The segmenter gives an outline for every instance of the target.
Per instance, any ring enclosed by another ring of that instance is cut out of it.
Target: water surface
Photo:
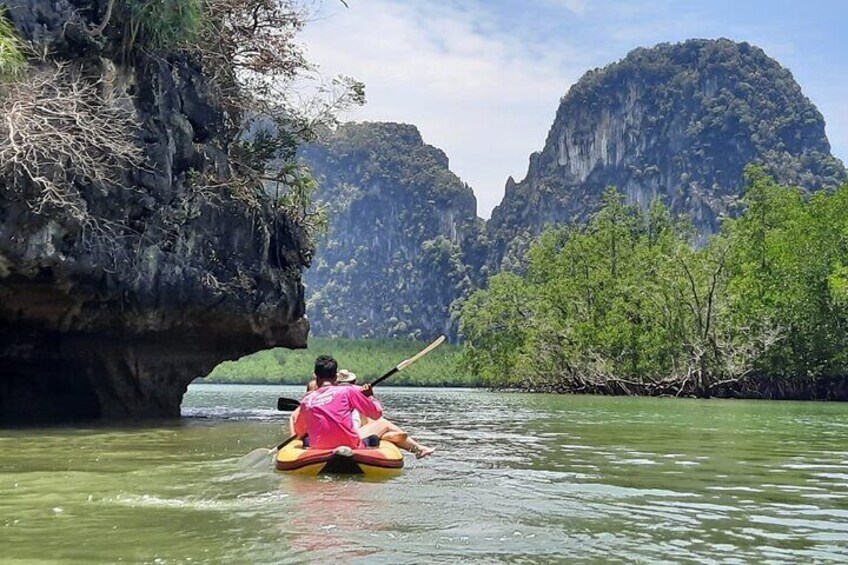
[[[127,427],[0,430],[0,549],[3,563],[295,563],[304,562],[421,563],[495,562],[818,563],[848,562],[848,404],[626,398],[509,394],[449,389],[384,389],[379,392],[389,415],[423,442],[440,448],[431,459],[419,461],[408,455],[405,473],[389,481],[371,482],[358,478],[298,478],[278,474],[271,469],[245,470],[236,465],[240,456],[259,446],[273,446],[283,438],[281,415],[270,409],[279,394],[299,398],[301,387],[193,385],[185,398],[183,420]]]

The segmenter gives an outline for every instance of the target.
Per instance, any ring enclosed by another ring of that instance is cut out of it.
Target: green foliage
[[[518,372],[515,367],[526,351],[529,336],[524,321],[530,319],[536,296],[528,292],[525,281],[520,277],[511,273],[502,273],[493,277],[486,291],[477,291],[464,303],[461,310],[462,328],[466,341],[460,360],[462,366],[470,374],[478,375],[487,382],[494,384],[513,384]]]
[[[686,349],[704,341],[695,318],[705,314],[689,307],[708,291],[706,281],[698,280],[688,285],[685,266],[705,260],[692,250],[666,210],[659,202],[646,214],[624,204],[622,195],[611,189],[604,196],[604,207],[587,227],[548,230],[530,250],[526,277],[509,274],[496,275],[487,290],[476,292],[463,308],[461,329],[469,344],[464,365],[485,375],[492,382],[535,386],[549,382],[572,381],[591,385],[619,377],[655,383],[685,366]]]
[[[273,180],[265,180],[266,191],[274,197],[276,207],[281,210],[289,217],[306,230],[307,236],[311,239],[325,234],[328,228],[328,217],[325,205],[318,204],[315,199],[318,188],[318,184],[307,167],[301,162],[296,161],[283,164]]]
[[[547,231],[530,250],[526,276],[503,273],[494,277],[488,289],[474,293],[461,310],[461,330],[467,341],[461,364],[494,385],[551,386],[574,390],[708,395],[714,390],[756,375],[778,378],[839,376],[848,369],[848,184],[832,194],[819,193],[807,199],[800,190],[779,186],[758,167],[748,168],[749,189],[745,199],[746,211],[739,219],[727,221],[725,231],[702,249],[691,246],[691,229],[675,223],[659,202],[646,213],[624,204],[621,196],[611,190],[605,194],[603,207],[587,227]]]
[[[171,48],[195,38],[200,31],[203,24],[203,0],[122,0],[128,26],[125,47],[127,51],[140,45],[151,48]]]
[[[11,76],[19,74],[26,66],[26,60],[23,49],[23,44],[21,39],[11,22],[7,19],[5,8],[0,7],[0,76]]]
[[[846,299],[846,267],[848,256],[848,184],[832,194],[818,193],[808,198],[798,189],[779,186],[760,169],[753,168],[748,171],[750,189],[746,196],[747,211],[745,216],[727,223],[727,235],[734,244],[730,263],[732,276],[729,295],[733,325],[757,331],[770,326],[781,329],[782,339],[766,351],[760,361],[760,368],[769,374],[784,377],[814,377],[844,374],[848,367],[848,303]]]
[[[354,371],[359,377],[358,382],[363,384],[374,380],[403,360],[412,356],[425,347],[427,342],[403,340],[362,340],[311,338],[307,350],[274,349],[257,353],[233,362],[222,363],[206,378],[204,382],[229,383],[297,384],[305,385],[311,376],[315,358],[321,354],[332,354],[340,363],[340,367]],[[482,384],[469,373],[455,369],[459,348],[448,344],[443,345],[385,382],[385,386],[476,386]]]

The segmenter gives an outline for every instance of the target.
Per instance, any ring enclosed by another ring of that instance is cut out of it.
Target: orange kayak
[[[276,470],[307,475],[328,474],[359,474],[371,477],[383,477],[397,475],[403,467],[403,455],[395,445],[386,441],[381,441],[379,447],[372,448],[352,449],[348,447],[341,447],[333,449],[322,449],[304,448],[302,441],[296,440],[281,449],[277,455],[275,463]]]

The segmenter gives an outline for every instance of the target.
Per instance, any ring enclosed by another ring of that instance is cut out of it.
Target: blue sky
[[[631,0],[347,0],[349,9],[336,0],[325,0],[318,5],[302,38],[308,54],[324,75],[347,74],[365,82],[368,104],[344,117],[353,120],[388,120],[417,124],[427,142],[444,150],[450,159],[451,169],[472,186],[478,199],[478,213],[485,218],[501,200],[506,177],[524,178],[530,153],[541,149],[561,97],[584,72],[623,58],[632,48],[693,38],[724,37],[757,45],[792,71],[803,90],[824,115],[835,156],[848,161],[848,1],[737,0],[733,1]]]

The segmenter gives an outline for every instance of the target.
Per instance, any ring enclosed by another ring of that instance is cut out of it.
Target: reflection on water
[[[249,562],[253,563],[314,562],[410,563],[592,561],[599,562],[832,563],[848,562],[848,404],[668,400],[507,394],[454,390],[387,389],[379,392],[390,415],[424,442],[440,447],[432,458],[420,462],[408,456],[404,474],[384,482],[342,477],[306,478],[282,475],[267,469],[245,471],[236,465],[239,457],[257,447],[275,445],[283,436],[281,415],[271,410],[281,392],[298,399],[301,387],[254,387],[194,385],[185,399],[184,420],[140,427],[21,430],[0,431],[0,535],[4,562],[116,562],[145,563]]]

